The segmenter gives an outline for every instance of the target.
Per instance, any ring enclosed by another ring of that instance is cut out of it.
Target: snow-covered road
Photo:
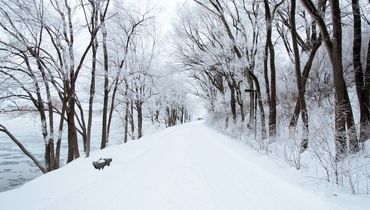
[[[241,148],[239,143],[214,131],[200,122],[196,122],[167,129],[137,141],[133,141],[125,145],[116,146],[92,154],[91,158],[77,160],[59,170],[45,175],[24,185],[20,188],[0,194],[0,209],[7,210],[31,210],[35,209],[52,210],[161,210],[256,210],[316,210],[345,209],[324,198],[314,194],[289,181],[289,176],[281,176],[285,173],[275,173],[276,168],[271,169],[272,163],[268,163],[256,153],[245,148]],[[90,162],[100,157],[113,157],[112,165],[101,171],[95,170]]]

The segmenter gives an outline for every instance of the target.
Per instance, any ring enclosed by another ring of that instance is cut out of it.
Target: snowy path
[[[183,210],[266,210],[318,210],[341,209],[332,203],[328,203],[318,196],[306,191],[299,187],[276,175],[270,170],[264,168],[260,158],[255,153],[240,149],[238,143],[220,134],[200,123],[196,122],[168,129],[122,146],[116,146],[94,153],[91,158],[78,160],[63,168],[54,172],[43,176],[29,183],[18,189],[0,194],[0,209],[9,210],[15,209],[24,210],[43,209],[84,210]],[[113,163],[102,171],[94,170],[90,162],[99,157],[113,157]]]

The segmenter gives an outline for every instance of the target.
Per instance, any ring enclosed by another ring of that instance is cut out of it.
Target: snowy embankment
[[[33,179],[41,175],[42,173],[32,161],[26,156],[24,154],[14,142],[10,140],[8,136],[0,132],[0,192],[16,188]],[[18,112],[12,113],[0,113],[0,122],[6,126],[23,144],[33,154],[43,163],[44,151],[44,144],[41,132],[40,118],[31,113],[26,114]],[[98,110],[94,115],[94,120],[92,126],[92,138],[91,147],[92,151],[100,150],[101,130],[101,115]],[[123,138],[123,123],[119,117],[113,118],[110,140],[108,144],[113,145],[122,144]],[[150,119],[144,119],[143,124],[144,130],[144,134],[148,135],[164,128],[164,125],[153,125]],[[67,139],[67,129],[64,129],[62,144],[60,165],[65,165],[68,150]],[[79,146],[82,155],[84,155],[82,151],[83,149],[82,141],[81,139]],[[58,127],[59,120],[55,120],[56,124],[53,126]]]
[[[1,209],[24,209],[31,210],[35,209],[92,210],[134,209],[149,210],[195,210],[220,209],[229,210],[246,209],[257,210],[261,209],[296,210],[363,209],[369,209],[370,198],[366,196],[339,195],[335,196],[323,191],[314,192],[314,188],[300,184],[305,178],[287,167],[278,166],[267,157],[250,150],[247,146],[220,134],[204,125],[200,122],[196,122],[163,130],[157,133],[129,143],[125,145],[113,146],[102,151],[95,152],[87,159],[81,158],[58,170],[42,176],[17,189],[6,192],[0,194]],[[113,158],[112,165],[100,171],[93,168],[92,161],[101,157]]]

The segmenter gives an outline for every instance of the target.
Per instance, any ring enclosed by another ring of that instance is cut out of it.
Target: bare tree
[[[363,142],[370,138],[370,132],[368,131],[370,124],[370,84],[370,68],[367,67],[365,73],[362,67],[361,55],[362,45],[362,32],[361,13],[359,4],[359,0],[351,0],[352,4],[353,24],[353,66],[355,74],[355,78],[357,95],[359,101],[360,107],[360,133],[359,140]],[[367,57],[367,66],[369,66],[370,59],[369,54]],[[369,47],[370,45],[370,39],[369,41]]]
[[[2,16],[6,18],[0,23],[0,27],[8,38],[0,41],[1,51],[6,52],[13,59],[6,59],[0,69],[0,73],[17,84],[17,85],[23,93],[16,95],[12,93],[5,98],[14,97],[23,100],[30,100],[39,114],[43,137],[45,145],[45,168],[43,169],[36,163],[43,172],[47,172],[59,167],[59,156],[55,157],[54,140],[54,114],[53,110],[54,106],[51,94],[51,86],[58,84],[51,74],[51,66],[42,58],[50,56],[42,46],[43,40],[43,34],[45,30],[44,18],[45,20],[43,1],[16,1],[12,2],[3,2],[0,11]],[[10,132],[3,126],[2,131],[6,133],[35,163],[35,161]],[[33,82],[31,85],[23,84],[23,78],[28,78]],[[25,9],[24,4],[28,5],[29,9]],[[30,24],[34,27],[29,26]]]
[[[99,12],[101,11],[100,7],[102,7],[103,1],[99,0],[90,1],[86,4],[81,0],[81,4],[83,9],[83,11],[90,35],[90,36],[94,36],[91,49],[92,51],[91,75],[90,89],[89,98],[89,104],[87,124],[86,139],[84,146],[86,154],[86,157],[89,157],[90,151],[91,133],[93,114],[93,108],[96,89],[96,75],[97,61],[98,45],[98,39],[97,35],[99,28]],[[109,0],[106,6],[105,12],[107,11]],[[87,14],[90,8],[90,14],[91,15]]]
[[[359,147],[356,135],[356,130],[353,117],[352,108],[349,99],[348,93],[343,74],[342,55],[342,27],[340,7],[338,1],[330,0],[331,13],[333,29],[333,36],[331,37],[324,21],[318,10],[311,0],[302,0],[303,4],[312,17],[317,23],[320,29],[331,63],[334,77],[335,95],[336,102],[335,107],[335,135],[337,158],[338,160],[344,157],[347,152],[347,134],[349,137],[350,151],[353,152],[358,151]],[[325,5],[326,1],[325,1],[318,2]]]
[[[107,30],[105,22],[105,16],[108,6],[105,8],[105,12],[103,12],[101,8],[100,13],[101,30],[102,38],[102,42],[104,62],[104,93],[103,106],[102,127],[102,132],[101,149],[105,148],[109,137],[108,136],[107,126],[108,110],[109,90],[109,62],[107,44]],[[107,5],[109,4],[109,0],[107,0]]]
[[[107,70],[104,75],[105,87],[104,101],[103,120],[103,125],[102,129],[103,133],[101,144],[101,148],[105,148],[107,143],[109,140],[109,134],[114,111],[116,106],[116,97],[119,87],[125,79],[123,78],[128,75],[123,73],[123,71],[126,67],[127,57],[134,39],[137,36],[141,29],[145,27],[148,23],[152,21],[154,17],[152,13],[152,9],[148,7],[143,11],[139,11],[131,12],[127,10],[120,5],[116,5],[117,13],[114,24],[112,24],[115,30],[122,32],[115,36],[112,35],[115,45],[120,46],[115,53],[117,57],[114,62],[114,64],[116,71],[113,75],[112,81],[109,85],[109,76]],[[109,104],[109,93],[111,99]]]
[[[230,25],[227,21],[224,10],[224,8],[221,3],[217,0],[209,0],[205,2],[203,1],[193,0],[197,3],[207,11],[209,12],[221,21],[221,23],[231,44],[232,51],[237,58],[239,59],[243,59],[243,55],[240,49],[242,46],[238,47],[234,34],[232,32]],[[256,88],[257,98],[260,109],[262,137],[265,138],[266,134],[264,133],[266,132],[265,125],[265,119],[262,99],[259,82],[257,78],[253,72],[248,68],[243,68],[242,71],[252,78],[253,81]],[[209,5],[205,4],[208,3]]]
[[[305,151],[307,149],[308,145],[309,126],[308,121],[308,114],[306,106],[304,86],[302,79],[301,69],[300,65],[300,55],[297,42],[296,23],[296,16],[295,18],[296,10],[296,1],[292,0],[291,3],[290,19],[291,31],[292,41],[294,56],[295,69],[297,82],[298,97],[300,106],[302,119],[303,123],[303,135],[301,143],[301,152]]]
[[[137,114],[137,131],[138,133],[137,138],[141,138],[143,135],[143,107],[144,103],[154,95],[157,94],[154,82],[155,77],[152,73],[153,67],[153,60],[156,55],[155,51],[156,43],[156,38],[154,34],[148,41],[148,39],[135,41],[133,52],[131,56],[130,68],[133,71],[131,77],[130,76],[129,88]]]
[[[265,15],[266,25],[266,42],[264,58],[264,71],[266,86],[266,91],[270,91],[268,95],[267,93],[269,105],[269,136],[273,137],[276,136],[276,97],[276,76],[275,57],[275,53],[274,46],[272,42],[272,24],[275,14],[275,13],[278,8],[284,1],[282,0],[276,3],[274,2],[272,12],[269,4],[270,4],[268,0],[264,0]],[[269,85],[267,62],[268,57],[270,62],[269,64],[270,70],[270,83]]]

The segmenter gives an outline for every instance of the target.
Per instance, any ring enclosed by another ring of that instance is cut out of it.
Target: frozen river
[[[19,148],[8,136],[0,132],[0,192],[6,191],[17,187],[43,174],[38,168]],[[0,123],[4,124],[29,151],[43,164],[44,158],[44,145],[39,122],[37,118],[32,116],[17,116],[5,114],[0,114]],[[67,145],[65,140],[62,141],[61,156],[61,165],[64,165],[67,151]],[[96,145],[92,145],[92,149],[96,149]]]
[[[14,188],[41,175],[42,174],[29,158],[20,150],[16,144],[3,133],[0,133],[0,192]],[[32,152],[39,160],[43,160],[43,144],[39,128],[38,127],[35,118],[30,116],[25,117],[25,116],[20,117],[1,114],[0,120],[24,145],[28,150]]]
[[[0,137],[0,192],[12,189],[28,181],[33,179],[42,174],[39,170],[16,146],[16,145],[4,136],[2,134]],[[34,154],[38,159],[42,159],[43,155],[39,152]]]

